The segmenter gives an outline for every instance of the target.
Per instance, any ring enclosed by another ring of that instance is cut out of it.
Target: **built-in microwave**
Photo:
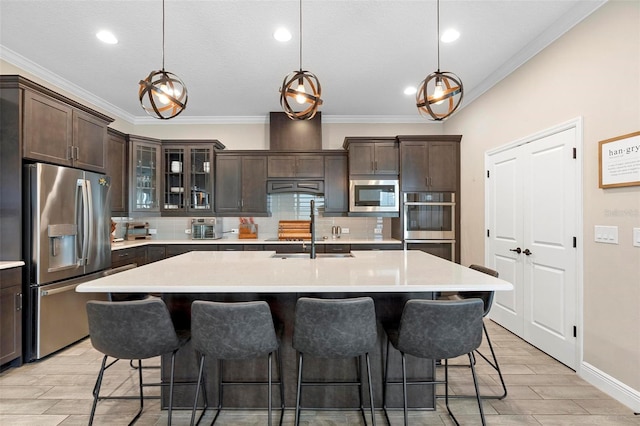
[[[399,212],[399,180],[350,180],[349,191],[349,196],[350,212],[370,213],[385,212]]]

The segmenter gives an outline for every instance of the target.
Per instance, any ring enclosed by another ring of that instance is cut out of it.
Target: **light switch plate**
[[[618,244],[618,226],[601,226],[595,225],[595,242],[611,244]]]
[[[638,247],[640,247],[640,228],[633,228],[633,246]]]

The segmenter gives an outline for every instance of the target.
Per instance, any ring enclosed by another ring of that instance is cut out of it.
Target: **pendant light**
[[[461,103],[463,96],[463,86],[459,77],[450,72],[440,72],[440,13],[439,0],[437,0],[437,33],[438,37],[437,58],[438,67],[436,72],[430,74],[422,81],[416,94],[416,104],[420,113],[428,115],[431,120],[440,121],[450,116],[458,107]]]
[[[165,1],[162,1],[162,69],[153,71],[144,80],[140,80],[139,85],[139,99],[142,107],[150,116],[160,119],[170,119],[175,117],[181,113],[186,107],[188,99],[187,88],[180,78],[174,74],[166,71],[164,67],[165,63],[164,59],[165,41]]]
[[[298,71],[294,71],[286,76],[280,89],[280,104],[287,116],[292,119],[305,120],[312,119],[315,115],[319,106],[323,103],[321,97],[321,86],[317,77],[312,73],[302,69],[302,0],[300,0],[299,5],[300,44],[299,51],[300,65]]]

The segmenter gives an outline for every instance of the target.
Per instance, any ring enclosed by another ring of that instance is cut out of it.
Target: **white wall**
[[[604,190],[598,188],[598,141],[634,132],[640,131],[640,1],[612,0],[474,102],[446,122],[445,133],[462,135],[462,178],[461,201],[465,207],[462,213],[462,264],[484,262],[484,155],[486,151],[581,116],[584,127],[584,148],[580,155],[583,161],[584,315],[584,362],[630,388],[637,401],[636,411],[640,411],[640,248],[632,247],[632,227],[640,227],[640,186]],[[614,225],[619,227],[619,245],[594,244],[594,225]]]

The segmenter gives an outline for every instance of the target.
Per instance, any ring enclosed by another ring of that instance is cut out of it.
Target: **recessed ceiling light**
[[[448,43],[452,42],[456,40],[460,37],[460,34],[457,30],[453,29],[447,29],[443,34],[440,40],[444,43]]]
[[[103,30],[96,33],[96,37],[103,42],[109,44],[117,44],[118,42],[117,38],[109,31]]]
[[[409,86],[404,89],[404,94],[407,95],[412,95],[416,94],[417,90],[417,88],[413,86]]]
[[[292,36],[291,32],[285,28],[280,27],[282,28],[278,28],[274,33],[273,36],[277,41],[284,42],[291,40]]]

